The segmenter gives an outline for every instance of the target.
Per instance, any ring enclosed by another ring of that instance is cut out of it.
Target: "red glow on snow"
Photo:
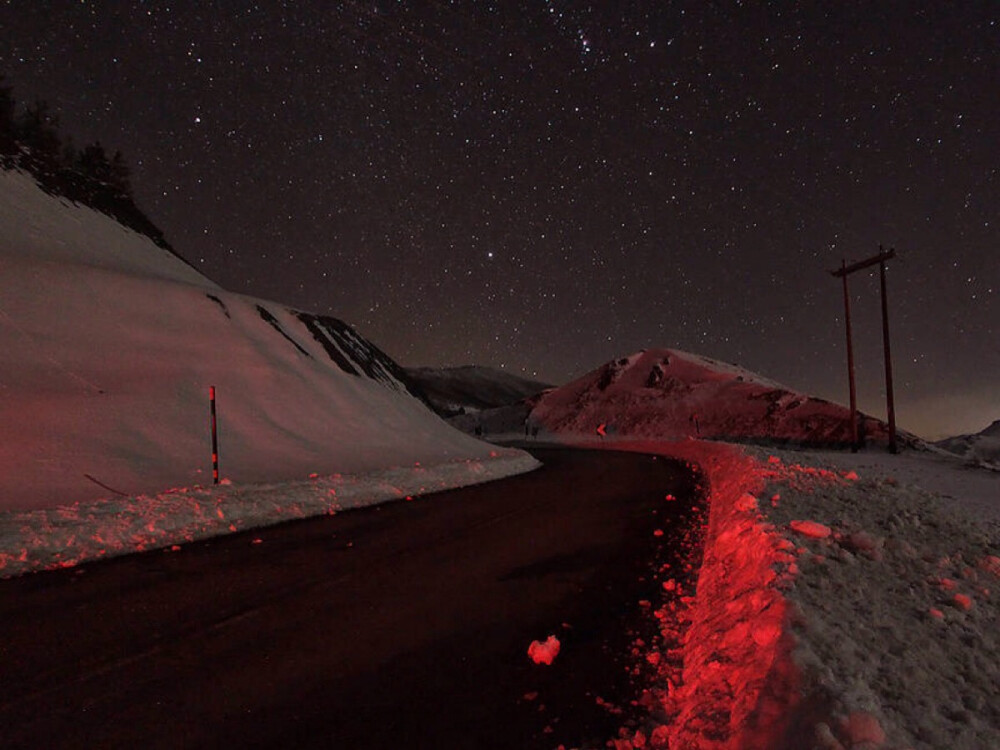
[[[992,555],[987,555],[980,560],[977,565],[980,569],[1000,579],[1000,557]]]
[[[558,654],[560,650],[560,642],[555,635],[549,635],[546,641],[542,642],[535,640],[530,644],[526,654],[537,664],[551,665]]]
[[[789,607],[776,586],[782,561],[782,538],[762,522],[753,499],[763,486],[761,465],[731,449],[704,445],[694,457],[709,481],[710,511],[704,554],[695,596],[686,615],[692,622],[683,638],[683,673],[680,683],[668,696],[666,707],[675,717],[670,727],[670,747],[711,748],[768,747],[784,731],[784,722],[797,700],[798,673],[791,659],[792,638],[784,633]]]
[[[649,734],[637,737],[634,729],[622,728],[619,737],[608,744],[616,748],[683,748],[687,750],[729,750],[778,747],[800,702],[801,675],[791,656],[795,643],[788,624],[793,616],[781,588],[796,575],[795,546],[760,516],[758,498],[767,481],[775,479],[806,488],[845,480],[833,472],[797,465],[785,466],[776,456],[762,464],[733,446],[695,441],[617,444],[615,448],[654,453],[684,460],[704,476],[708,515],[704,536],[701,565],[693,597],[665,564],[664,605],[654,610],[663,638],[662,652],[637,642],[633,652],[656,668],[657,680],[640,701],[653,715],[665,713],[670,719]],[[691,549],[692,560],[700,550]],[[682,567],[691,571],[691,561]]]

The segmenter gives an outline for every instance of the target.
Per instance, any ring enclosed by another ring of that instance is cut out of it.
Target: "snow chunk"
[[[959,593],[954,595],[953,600],[956,607],[968,612],[972,607],[972,599],[967,595]]]
[[[546,641],[542,642],[535,640],[530,644],[527,652],[529,657],[537,664],[551,665],[558,654],[560,650],[560,642],[555,635],[549,635]]]
[[[830,527],[815,521],[805,520],[793,520],[789,522],[789,527],[798,533],[811,538],[821,539],[829,537],[832,533]]]
[[[850,714],[842,723],[842,728],[853,746],[863,743],[873,743],[877,748],[886,742],[886,734],[877,718],[869,713],[861,712],[856,712]]]
[[[757,498],[748,493],[744,493],[736,502],[735,506],[737,511],[747,512],[757,510],[758,506]]]

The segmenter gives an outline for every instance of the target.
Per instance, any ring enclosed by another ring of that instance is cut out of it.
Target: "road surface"
[[[600,707],[597,698],[628,707],[630,643],[635,634],[652,632],[637,601],[659,597],[651,572],[672,553],[671,536],[688,523],[696,480],[679,464],[638,454],[549,449],[536,452],[546,466],[528,474],[470,488],[185,545],[178,552],[158,551],[0,582],[0,747],[63,748],[133,747],[388,748],[547,748],[610,739],[625,718]],[[557,635],[563,648],[552,666],[536,665],[525,654],[530,641]]]

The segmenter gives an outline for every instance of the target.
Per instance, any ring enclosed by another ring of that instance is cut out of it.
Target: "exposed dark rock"
[[[231,319],[231,316],[227,307],[221,299],[216,296],[212,294],[206,293],[206,297],[210,300],[214,302],[219,306],[226,317]]]
[[[307,357],[312,356],[293,338],[285,331],[278,321],[267,309],[260,305],[256,305],[257,311],[261,318],[271,326],[286,339],[296,347],[301,353]]]

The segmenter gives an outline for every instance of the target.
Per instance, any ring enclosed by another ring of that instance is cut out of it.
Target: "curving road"
[[[673,553],[670,539],[687,523],[696,480],[679,464],[638,454],[549,449],[533,451],[546,465],[533,473],[470,488],[185,545],[179,552],[155,552],[0,582],[0,746],[7,748],[189,747],[332,748],[550,748],[612,738],[624,719],[599,706],[596,698],[625,705],[637,689],[628,682],[630,641],[650,628],[637,603],[659,595],[650,572]],[[525,654],[529,643],[553,633],[563,644],[553,666],[534,665]],[[664,503],[668,491],[682,501]]]

